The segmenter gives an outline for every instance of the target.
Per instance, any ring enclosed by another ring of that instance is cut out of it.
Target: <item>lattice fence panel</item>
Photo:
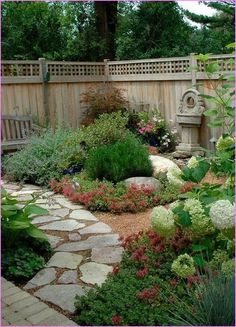
[[[2,66],[2,76],[9,77],[17,76],[18,77],[30,77],[39,76],[40,74],[40,66],[39,64],[15,63],[3,63]]]
[[[68,64],[48,63],[47,65],[47,69],[51,76],[99,76],[104,75],[105,71],[104,64],[99,65],[97,64],[88,64],[90,65],[82,64]]]
[[[210,58],[208,61],[204,62],[197,61],[197,65],[199,73],[200,72],[204,72],[205,70],[205,66],[213,62],[217,62],[220,68],[219,70],[220,72],[229,71],[234,71],[235,63],[233,58]]]

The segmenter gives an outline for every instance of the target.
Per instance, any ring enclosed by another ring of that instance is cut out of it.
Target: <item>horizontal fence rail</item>
[[[206,63],[196,60],[194,54],[187,57],[167,58],[137,60],[115,61],[104,60],[104,62],[75,62],[53,61],[48,61],[42,58],[37,61],[16,61],[12,60],[6,61],[2,61],[2,83],[38,83],[45,80],[45,74],[48,74],[48,82],[69,82],[82,81],[86,82],[97,81],[125,81],[126,79],[135,80],[168,80],[172,79],[181,80],[191,80],[192,76],[191,67],[197,67],[198,72],[196,78],[201,79],[205,78],[204,72],[206,64],[216,61],[219,66],[219,72],[230,72],[234,71],[234,55],[212,55]]]

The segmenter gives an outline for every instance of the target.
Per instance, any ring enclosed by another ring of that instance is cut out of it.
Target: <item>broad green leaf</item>
[[[208,99],[212,99],[213,100],[214,99],[215,101],[215,97],[210,95],[204,94],[200,94],[201,97]]]
[[[192,223],[189,213],[183,210],[182,208],[178,207],[172,210],[174,214],[178,215],[179,221],[180,224],[184,227],[188,227],[192,225]]]
[[[227,45],[226,44],[226,48],[230,49],[231,48],[235,49],[236,45],[236,43],[234,42],[232,43],[231,43]]]
[[[219,71],[220,69],[220,68],[217,62],[211,62],[211,63],[207,65],[205,69],[206,71],[207,72],[211,74],[213,74]]]
[[[203,114],[208,117],[208,116],[211,117],[212,116],[216,116],[218,114],[218,110],[216,109],[209,109],[205,111],[204,112]]]
[[[194,261],[197,266],[200,267],[204,267],[206,264],[206,262],[201,255],[196,255],[194,256],[193,257]]]
[[[17,207],[13,204],[14,205],[3,204],[2,207],[3,210],[8,211],[17,211]]]
[[[48,210],[45,209],[33,204],[28,205],[25,209],[24,212],[27,216],[34,214],[37,215],[43,215],[48,214]]]
[[[213,121],[209,123],[208,122],[208,126],[213,128],[222,126],[224,123],[224,119],[220,119],[218,120]]]
[[[211,54],[200,54],[196,56],[195,55],[195,59],[199,60],[200,61],[205,62],[209,60]]]
[[[43,239],[47,240],[47,236],[40,230],[34,226],[31,225],[26,231],[29,236],[39,239]]]
[[[9,228],[12,229],[24,229],[29,228],[31,224],[29,223],[31,222],[26,221],[22,221],[16,220],[11,222],[10,221]]]
[[[208,247],[204,245],[197,244],[193,244],[192,246],[192,250],[195,252],[200,252],[208,249]]]

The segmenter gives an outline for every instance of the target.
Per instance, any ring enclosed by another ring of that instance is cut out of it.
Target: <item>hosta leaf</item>
[[[194,256],[193,257],[194,261],[197,266],[200,267],[204,267],[206,263],[206,262],[201,255],[196,255]]]
[[[47,236],[40,230],[34,226],[31,225],[26,231],[29,236],[39,239],[43,239],[47,240]]]
[[[206,110],[203,114],[206,116],[210,116],[208,117],[215,116],[218,114],[218,110],[216,109],[210,109]]]
[[[29,221],[24,221],[17,220],[10,222],[9,227],[11,229],[24,229],[29,228],[31,224],[30,223]]]
[[[192,246],[192,250],[195,252],[200,252],[208,249],[208,247],[204,245],[197,244],[193,244]]]
[[[31,214],[39,215],[43,215],[48,214],[48,210],[45,209],[33,204],[28,205],[25,209],[24,212],[27,216],[33,215]]]

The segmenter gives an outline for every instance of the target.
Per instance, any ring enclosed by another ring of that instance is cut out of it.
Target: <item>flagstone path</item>
[[[43,268],[23,287],[25,291],[53,306],[55,309],[66,313],[73,314],[75,310],[74,302],[76,294],[83,295],[96,284],[100,285],[106,280],[107,276],[113,269],[113,265],[121,261],[123,249],[120,244],[118,234],[113,234],[111,228],[107,225],[101,222],[90,212],[86,210],[81,206],[74,204],[69,201],[62,195],[58,195],[34,185],[20,185],[13,183],[4,182],[3,186],[11,195],[16,197],[23,203],[32,198],[32,194],[37,196],[36,204],[48,210],[48,214],[44,216],[32,216],[32,222],[45,232],[51,245],[55,252]],[[45,319],[44,325],[48,326]]]

